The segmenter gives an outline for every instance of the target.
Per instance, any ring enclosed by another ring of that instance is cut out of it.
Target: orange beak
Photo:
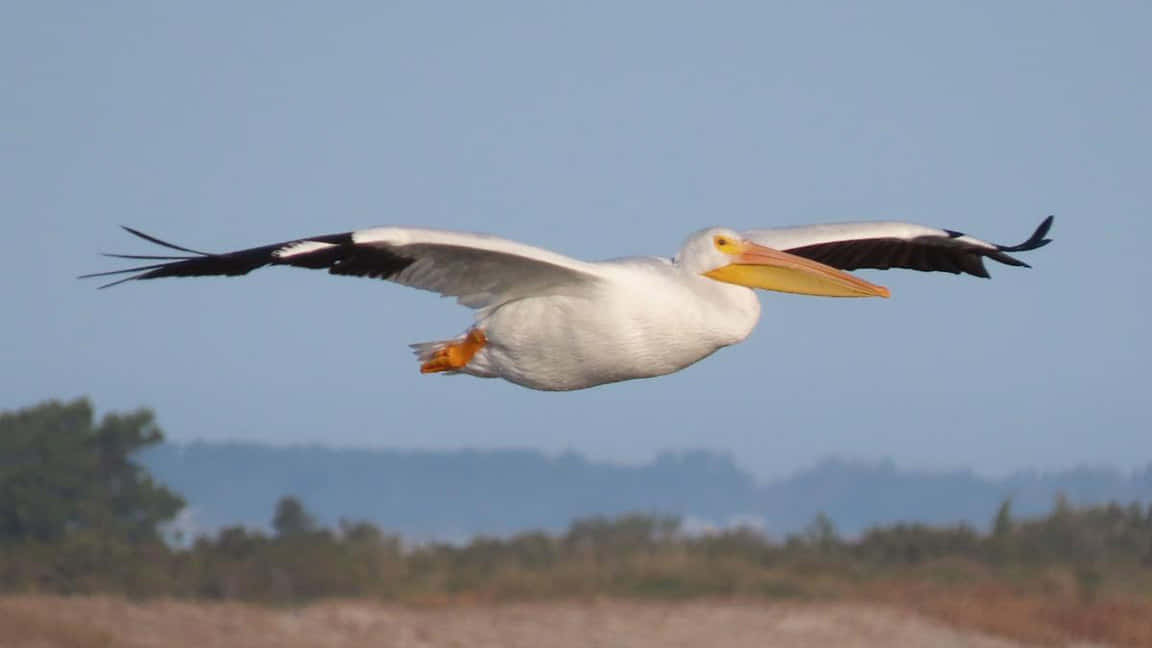
[[[888,288],[874,284],[832,267],[806,258],[743,240],[733,263],[704,274],[710,278],[749,287],[782,292],[833,297],[890,297]]]

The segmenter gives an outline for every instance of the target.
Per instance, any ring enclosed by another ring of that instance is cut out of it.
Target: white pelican
[[[188,255],[177,256],[107,255],[122,258],[155,260],[161,263],[88,275],[84,278],[135,272],[102,288],[131,280],[212,275],[238,276],[269,264],[327,270],[331,274],[379,278],[457,298],[459,303],[476,310],[473,326],[453,339],[412,344],[424,373],[445,372],[495,377],[538,390],[576,390],[611,382],[664,375],[685,368],[723,347],[744,341],[760,318],[760,302],[753,289],[842,297],[889,297],[888,290],[842,271],[860,268],[905,268],[989,277],[982,260],[986,257],[1008,265],[1028,266],[1005,253],[1032,250],[1046,244],[1052,217],[1046,218],[1027,241],[1015,246],[996,245],[952,231],[899,222],[863,222],[745,231],[711,227],[691,235],[674,258],[641,257],[589,262],[489,235],[403,227],[385,227],[304,238],[221,254],[206,253],[168,243],[125,226],[128,233]]]

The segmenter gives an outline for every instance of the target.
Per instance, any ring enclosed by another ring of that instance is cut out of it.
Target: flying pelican
[[[744,231],[713,227],[690,235],[675,258],[641,257],[589,262],[489,235],[404,227],[385,227],[308,237],[221,254],[207,253],[169,243],[125,226],[136,237],[187,254],[178,256],[107,255],[119,258],[152,260],[160,263],[82,276],[130,274],[101,288],[132,280],[215,275],[238,276],[267,265],[281,265],[328,270],[329,274],[379,278],[457,298],[458,303],[476,310],[474,324],[458,338],[412,344],[423,373],[444,372],[499,378],[537,390],[575,390],[623,380],[660,376],[678,371],[748,336],[760,317],[760,302],[753,289],[838,297],[889,297],[888,289],[843,272],[860,268],[905,268],[989,277],[982,259],[1028,267],[1006,253],[1032,250],[1045,245],[1053,218],[1049,215],[1026,241],[1016,246],[995,245],[955,231],[899,222],[860,222]]]

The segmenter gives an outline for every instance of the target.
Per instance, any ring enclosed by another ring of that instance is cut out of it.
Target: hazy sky
[[[663,449],[702,447],[723,450],[765,478],[786,473],[826,456],[885,458],[916,467],[971,467],[985,473],[1103,463],[1127,467],[1152,461],[1149,396],[1152,205],[1152,6],[1145,2],[1042,2],[356,3],[6,3],[0,11],[0,211],[4,227],[0,409],[89,394],[102,410],[151,406],[172,440],[223,439],[400,447],[532,447],[624,461],[644,461]],[[993,280],[909,272],[860,272],[893,290],[892,300],[837,300],[764,294],[764,319],[750,339],[676,375],[570,393],[537,393],[499,381],[420,375],[406,344],[452,336],[470,324],[471,312],[434,295],[379,282],[280,268],[237,279],[165,280],[99,291],[74,275],[118,267],[97,252],[156,253],[115,227],[124,223],[195,248],[221,250],[381,224],[409,224],[491,232],[584,258],[675,253],[687,233],[712,224],[743,228],[861,219],[908,220],[960,230],[999,243],[1018,243],[1049,213],[1057,215],[1052,245],[1026,256],[1033,270],[993,266]]]

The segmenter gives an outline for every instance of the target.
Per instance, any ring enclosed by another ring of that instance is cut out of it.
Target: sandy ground
[[[459,647],[463,648],[674,647],[776,648],[834,646],[844,648],[882,647],[1011,648],[1022,644],[953,628],[896,609],[856,604],[737,603],[729,602],[658,603],[614,601],[535,603],[417,608],[352,601],[279,609],[236,604],[201,604],[182,602],[132,603],[110,597],[69,598],[20,596],[0,598],[0,644],[3,648],[112,647],[138,648],[225,647],[263,648],[320,647]]]

